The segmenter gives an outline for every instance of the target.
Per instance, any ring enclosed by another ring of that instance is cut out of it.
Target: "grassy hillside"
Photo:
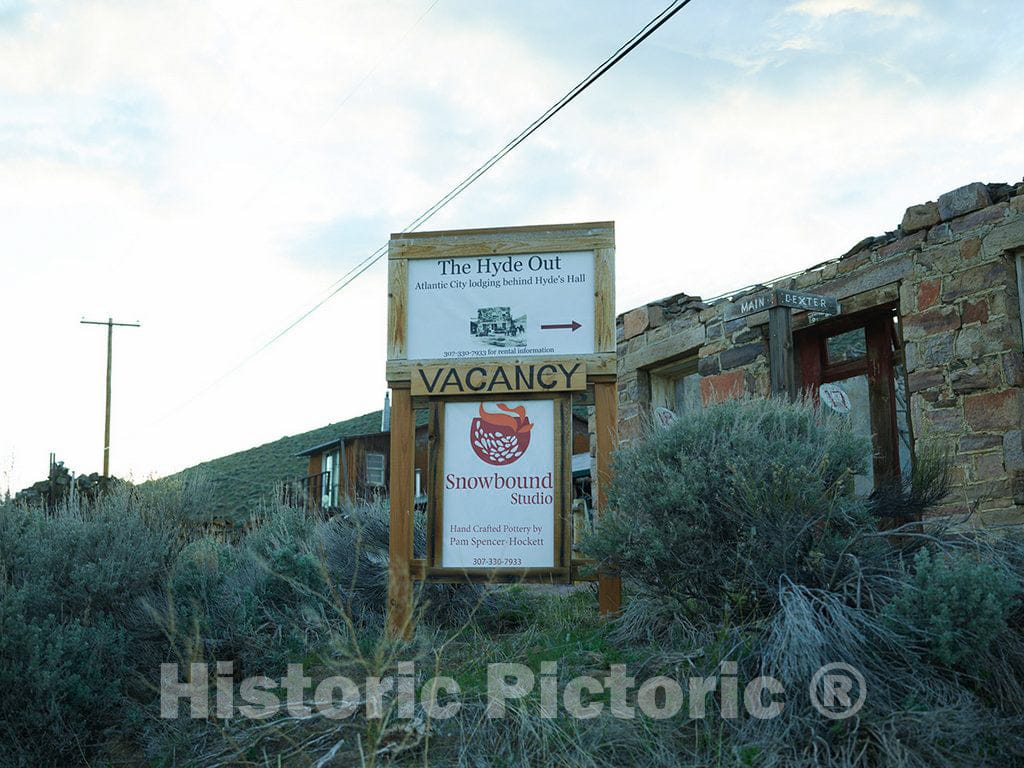
[[[170,477],[177,478],[199,471],[208,483],[211,497],[208,514],[209,518],[244,519],[264,501],[272,497],[276,483],[306,475],[308,458],[295,456],[298,452],[340,437],[379,432],[382,412],[378,410],[358,417],[287,437],[190,467]]]
[[[271,498],[276,485],[283,480],[303,477],[307,474],[308,458],[295,456],[299,452],[341,437],[363,435],[379,431],[381,423],[380,410],[291,436],[195,465],[167,478],[174,479],[200,472],[208,487],[211,499],[204,518],[215,519],[245,520],[262,502]],[[426,411],[416,411],[417,427],[427,424]],[[587,408],[578,406],[574,411],[581,419],[587,419]]]

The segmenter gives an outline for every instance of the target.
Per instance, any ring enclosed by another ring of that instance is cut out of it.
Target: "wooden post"
[[[105,410],[104,445],[103,460],[103,477],[109,478],[110,440],[111,394],[112,368],[112,343],[113,323],[112,318],[108,318],[107,329],[108,332],[107,347],[106,387]]]
[[[791,310],[785,306],[773,306],[768,310],[769,320],[769,349],[771,392],[772,396],[784,394],[791,400],[795,400],[797,393],[795,371],[795,361],[792,328]]]
[[[341,476],[344,482],[343,488],[346,500],[351,501],[355,499],[350,490],[348,467],[345,440],[343,437],[340,442],[340,450]]]
[[[617,387],[614,379],[610,381],[600,381],[595,383],[595,413],[597,445],[597,495],[595,513],[595,518],[599,518],[607,510],[608,486],[612,478],[612,454],[617,441]],[[613,574],[598,572],[598,597],[599,611],[602,616],[609,617],[616,615],[621,611],[621,578],[617,573]]]
[[[112,336],[114,327],[140,327],[139,323],[124,323],[114,322],[111,317],[106,321],[89,321],[82,319],[80,324],[106,325],[108,334],[107,343],[106,387],[105,398],[105,416],[103,462],[103,477],[109,479],[110,437],[111,401],[112,366]]]
[[[883,487],[899,480],[899,439],[896,421],[895,388],[891,339],[891,318],[881,317],[871,320],[865,328],[867,348],[868,380],[871,428],[874,448],[873,469],[876,487]]]
[[[411,639],[413,630],[412,603],[412,586],[410,563],[413,553],[413,522],[414,424],[411,391],[408,387],[400,388],[394,387],[392,393],[390,436],[390,516],[388,610],[388,632],[391,637]]]

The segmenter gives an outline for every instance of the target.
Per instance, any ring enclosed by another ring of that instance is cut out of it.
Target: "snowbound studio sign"
[[[588,251],[409,260],[408,270],[408,316],[415,319],[407,329],[407,360],[420,360],[501,357],[584,355],[595,353],[594,318],[594,252]]]
[[[463,401],[446,403],[444,415],[444,432],[442,500],[440,567],[465,569],[546,568],[555,566],[555,404],[553,400],[530,400],[521,402]]]

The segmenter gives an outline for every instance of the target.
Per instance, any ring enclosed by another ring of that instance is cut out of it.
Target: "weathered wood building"
[[[285,499],[292,503],[302,502],[313,508],[326,510],[342,506],[346,501],[355,503],[373,501],[387,496],[390,467],[390,431],[386,406],[381,419],[381,429],[371,432],[363,430],[341,433],[336,437],[303,450],[297,454],[308,458],[307,476],[285,483]],[[578,495],[589,497],[589,439],[586,408],[577,408],[573,414],[573,443],[575,488]],[[417,506],[425,505],[427,489],[428,438],[426,409],[416,412],[415,464],[414,496]],[[364,423],[364,416],[342,424]]]
[[[978,511],[973,520],[982,524],[1024,523],[1024,354],[1021,299],[1024,274],[1024,185],[973,183],[942,195],[936,201],[908,207],[898,228],[882,236],[865,238],[845,254],[773,282],[771,287],[829,295],[841,301],[842,313],[832,318],[794,311],[792,323],[799,389],[815,398],[827,383],[849,409],[854,429],[872,439],[873,461],[866,475],[856,480],[861,492],[910,472],[915,453],[928,443],[948,451],[954,461],[954,491],[944,512]],[[659,406],[681,415],[706,403],[746,393],[769,394],[769,351],[767,311],[732,319],[734,302],[770,286],[754,286],[711,301],[680,294],[629,311],[617,318],[620,438],[629,439],[644,429]]]

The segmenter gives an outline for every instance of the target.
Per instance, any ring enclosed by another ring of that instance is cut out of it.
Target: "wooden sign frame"
[[[558,394],[550,395],[525,394],[514,396],[516,401],[552,401],[554,405],[554,529],[554,565],[549,568],[454,568],[441,566],[442,537],[437,535],[443,525],[444,517],[442,488],[444,480],[445,411],[446,399],[431,397],[429,406],[428,471],[430,486],[435,492],[429,494],[427,510],[427,555],[423,566],[425,578],[435,581],[466,582],[522,582],[567,583],[571,581],[571,481],[572,421],[570,397]],[[471,399],[475,402],[499,402],[511,398],[491,396]]]
[[[577,252],[591,250],[594,254],[594,354],[578,356],[587,362],[587,375],[615,375],[616,369],[614,282],[614,224],[610,222],[580,224],[518,227],[488,230],[459,230],[436,232],[393,234],[389,244],[389,267],[388,358],[386,372],[389,383],[410,382],[413,362],[424,366],[452,364],[453,360],[435,359],[409,360],[407,354],[408,322],[408,264],[410,260]],[[565,355],[532,356],[502,358],[501,362],[509,364],[567,360]],[[459,358],[458,363],[468,363],[490,359],[483,353],[478,357]]]
[[[549,363],[586,366],[584,383],[577,376],[564,386],[537,394],[518,386],[487,392],[446,393],[443,397],[426,396],[421,382],[415,385],[417,403],[427,402],[434,435],[443,435],[443,403],[446,398],[555,400],[563,414],[562,442],[570,441],[559,460],[567,477],[571,477],[572,403],[593,391],[596,472],[595,517],[599,517],[606,508],[611,474],[611,456],[617,441],[617,403],[614,269],[615,247],[613,222],[590,223],[393,234],[389,243],[388,290],[389,294],[386,374],[391,393],[388,631],[392,636],[410,638],[413,630],[412,583],[414,579],[437,581],[572,581],[583,577],[598,581],[598,604],[601,615],[616,615],[621,609],[621,583],[618,573],[597,569],[596,576],[581,576],[594,561],[571,558],[571,522],[567,517],[572,498],[566,497],[562,503],[566,510],[558,544],[559,558],[554,569],[516,569],[515,573],[484,572],[437,568],[432,554],[425,560],[413,560],[414,448],[413,376],[416,371],[487,366],[511,368]],[[410,260],[589,252],[593,252],[594,353],[575,355],[468,356],[456,359],[408,359],[408,336],[409,264]],[[437,498],[436,464],[432,463],[428,472],[428,505]],[[439,446],[431,443],[429,455],[437,457]],[[571,483],[564,480],[558,486],[571,488]]]

